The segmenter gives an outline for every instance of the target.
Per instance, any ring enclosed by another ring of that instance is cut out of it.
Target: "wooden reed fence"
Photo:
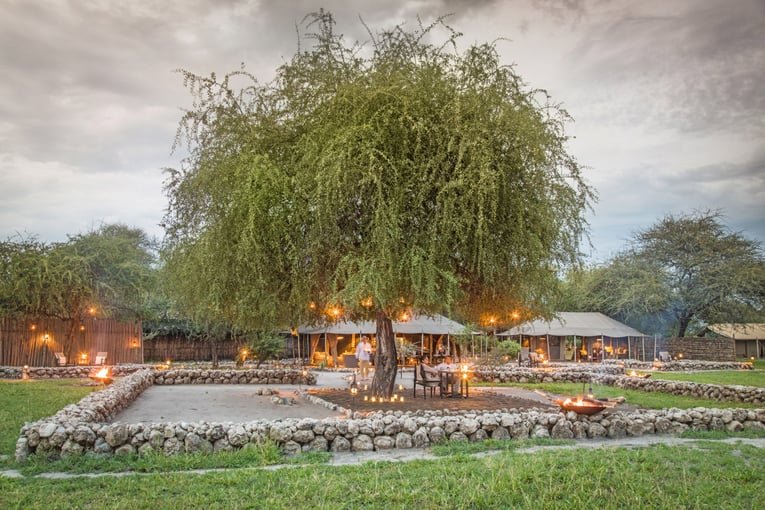
[[[58,366],[55,353],[60,352],[66,353],[66,337],[71,329],[71,322],[50,318],[33,318],[21,319],[1,318],[0,323],[0,366]],[[73,342],[67,354],[67,365],[91,365],[95,363],[98,352],[107,352],[106,365],[143,363],[143,349],[142,326],[140,321],[123,322],[112,319],[87,318],[75,326]]]
[[[161,335],[144,341],[144,357],[147,362],[162,362],[166,360],[177,361],[212,361],[212,348],[211,343],[199,338],[189,338],[184,336],[166,335]],[[245,343],[233,339],[217,340],[215,346],[219,360],[234,360]]]

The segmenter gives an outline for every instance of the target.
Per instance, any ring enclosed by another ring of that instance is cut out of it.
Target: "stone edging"
[[[512,409],[480,412],[419,411],[414,413],[391,411],[365,414],[334,407],[347,415],[343,418],[313,419],[257,420],[244,423],[163,423],[141,424],[107,423],[110,419],[127,406],[148,387],[168,380],[169,371],[142,370],[127,376],[101,391],[88,395],[77,404],[69,405],[51,417],[23,426],[16,447],[16,460],[21,461],[34,454],[55,457],[84,454],[109,455],[155,451],[169,454],[234,450],[268,440],[272,441],[288,453],[313,450],[335,452],[385,450],[393,448],[422,448],[445,440],[522,439],[543,437],[564,438],[617,438],[650,434],[675,434],[687,429],[765,429],[765,409],[671,409],[605,413],[591,416],[537,409],[520,411]],[[198,377],[179,369],[171,380],[193,380],[192,384],[204,384],[208,379],[216,380],[205,370],[199,370]],[[599,383],[619,385],[631,381],[644,385],[648,380],[633,380],[627,377],[602,374],[593,379]],[[694,383],[671,383],[678,387]]]

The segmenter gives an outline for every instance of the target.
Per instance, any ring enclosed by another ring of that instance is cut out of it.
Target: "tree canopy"
[[[512,67],[502,65],[494,44],[473,45],[463,52],[456,50],[458,36],[440,20],[409,32],[400,26],[371,35],[370,47],[346,44],[329,13],[321,12],[308,17],[303,38],[313,44],[276,70],[275,80],[263,85],[243,69],[220,78],[181,72],[196,101],[181,121],[178,142],[187,142],[190,155],[181,169],[169,170],[166,264],[193,307],[242,327],[280,327],[318,318],[333,306],[341,307],[346,318],[374,314],[378,321],[378,356],[385,360],[395,348],[379,325],[404,310],[460,313],[464,318],[504,317],[520,306],[542,311],[556,283],[558,271],[579,261],[579,243],[587,228],[583,215],[594,194],[583,181],[577,161],[567,152],[564,126],[570,117],[541,90],[528,89]],[[439,30],[447,33],[445,44],[432,44]]]
[[[126,319],[141,318],[149,295],[154,288],[156,277],[156,246],[142,230],[119,224],[107,224],[87,233],[69,237],[68,242],[46,244],[31,238],[11,238],[0,243],[0,315],[24,315],[52,317],[71,322],[72,330],[85,317],[96,315]]]
[[[669,214],[652,226],[635,234],[629,247],[606,264],[569,278],[569,296],[577,295],[580,306],[599,311],[624,321],[645,332],[682,336],[694,332],[697,327],[716,322],[761,322],[765,316],[765,261],[760,245],[737,232],[731,232],[722,222],[722,214],[717,210],[674,216]]]

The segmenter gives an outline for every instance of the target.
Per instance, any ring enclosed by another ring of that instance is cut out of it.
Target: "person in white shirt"
[[[447,378],[448,384],[452,385],[452,390],[453,394],[459,394],[461,388],[461,384],[460,380],[459,373],[455,373],[459,370],[459,365],[452,362],[451,356],[446,356],[443,362],[436,366],[435,368],[440,372],[446,371],[455,372],[448,375]]]
[[[362,379],[367,379],[369,372],[372,347],[367,336],[362,336],[360,341],[356,349],[356,357],[359,363]]]

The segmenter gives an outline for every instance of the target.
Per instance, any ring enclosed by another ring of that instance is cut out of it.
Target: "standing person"
[[[360,341],[356,349],[356,357],[359,363],[362,379],[367,379],[369,374],[371,351],[372,353],[372,347],[367,336],[362,336]]]

